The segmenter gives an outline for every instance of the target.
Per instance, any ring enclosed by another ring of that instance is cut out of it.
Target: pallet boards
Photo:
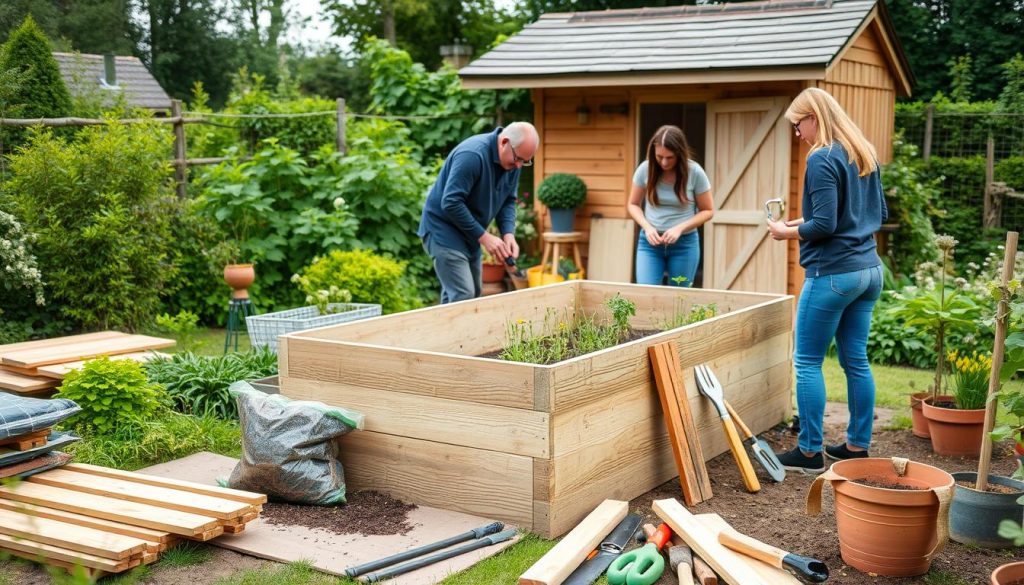
[[[86,360],[108,355],[112,359],[130,359],[142,362],[166,355],[151,350],[172,347],[176,340],[139,335],[134,335],[113,331],[101,332],[10,344],[0,346],[0,389],[26,395],[35,395],[48,393],[59,385],[66,374],[83,366]]]
[[[206,541],[226,533],[235,534],[244,531],[245,525],[259,517],[266,495],[150,476],[91,465],[68,465],[31,476],[18,484],[0,486],[0,550],[35,561],[68,569],[79,566],[100,574],[115,573],[158,560],[158,553],[184,539]]]

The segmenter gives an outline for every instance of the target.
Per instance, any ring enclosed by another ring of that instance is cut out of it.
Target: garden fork
[[[718,411],[733,456],[740,470],[745,486],[750,493],[757,493],[761,487],[748,456],[730,415],[725,405],[723,388],[715,375],[706,365],[702,364],[694,367],[695,377],[699,391],[705,396],[710,399]]]

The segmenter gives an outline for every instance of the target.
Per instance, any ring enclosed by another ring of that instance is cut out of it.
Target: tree
[[[20,107],[20,114],[28,118],[61,117],[69,115],[72,109],[71,97],[61,75],[56,61],[52,56],[50,42],[30,14],[18,29],[14,31],[0,53],[0,71],[14,70],[20,72],[19,86],[8,98],[11,104]],[[5,129],[7,146],[20,143],[26,133],[20,128]]]
[[[280,45],[282,38],[288,27],[291,13],[286,6],[286,0],[234,0],[230,17],[239,46],[241,58],[251,72],[262,74],[272,86],[279,81],[280,58],[282,54]]]
[[[111,53],[119,55],[136,55],[142,34],[141,26],[133,16],[134,3],[129,0],[59,0],[60,15],[58,29],[61,36],[67,39],[73,49],[85,53],[100,54]]]
[[[950,86],[950,98],[955,102],[970,102],[973,92],[974,77],[972,71],[972,61],[970,53],[951,60],[947,63],[949,68],[951,81]]]
[[[1004,70],[1003,74],[1006,82],[999,98],[1000,105],[1002,109],[1010,111],[1024,112],[1024,55],[1018,53],[1003,65]]]
[[[497,8],[493,0],[354,0],[351,4],[346,0],[322,0],[325,10],[332,14],[337,34],[354,38],[357,50],[362,50],[366,38],[373,36],[390,40],[392,45],[408,52],[414,61],[423,64],[430,69],[436,69],[441,63],[440,47],[458,43],[470,45],[478,56],[487,50],[500,34],[509,35],[521,29],[521,20],[510,13]]]
[[[2,0],[0,4],[0,43],[6,42],[15,29],[24,21],[27,16],[32,16],[39,27],[48,38],[55,39],[58,33],[58,12],[53,2],[36,0]]]

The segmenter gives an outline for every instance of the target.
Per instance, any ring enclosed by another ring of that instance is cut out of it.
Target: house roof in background
[[[115,56],[115,62],[117,86],[124,93],[127,103],[131,106],[154,110],[171,109],[171,99],[145,66],[136,56]],[[88,92],[97,92],[101,95],[119,90],[107,88],[103,82],[104,76],[104,55],[54,52],[53,55],[59,66],[63,80],[73,95],[82,95]]]
[[[794,79],[804,79],[808,69],[824,71],[873,14],[880,14],[885,35],[895,40],[883,3],[872,0],[767,0],[759,2],[547,14],[458,72],[468,87],[540,87],[565,85],[554,80],[567,77],[590,77],[614,79],[621,83],[624,76],[641,77],[669,73],[718,73],[743,70],[792,69]],[[892,57],[900,75],[911,75],[897,42]],[[778,71],[769,78],[780,79]]]

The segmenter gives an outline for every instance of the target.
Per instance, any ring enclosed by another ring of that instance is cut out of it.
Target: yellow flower
[[[517,322],[517,324],[521,325],[525,323],[525,320],[523,319],[518,319]]]

